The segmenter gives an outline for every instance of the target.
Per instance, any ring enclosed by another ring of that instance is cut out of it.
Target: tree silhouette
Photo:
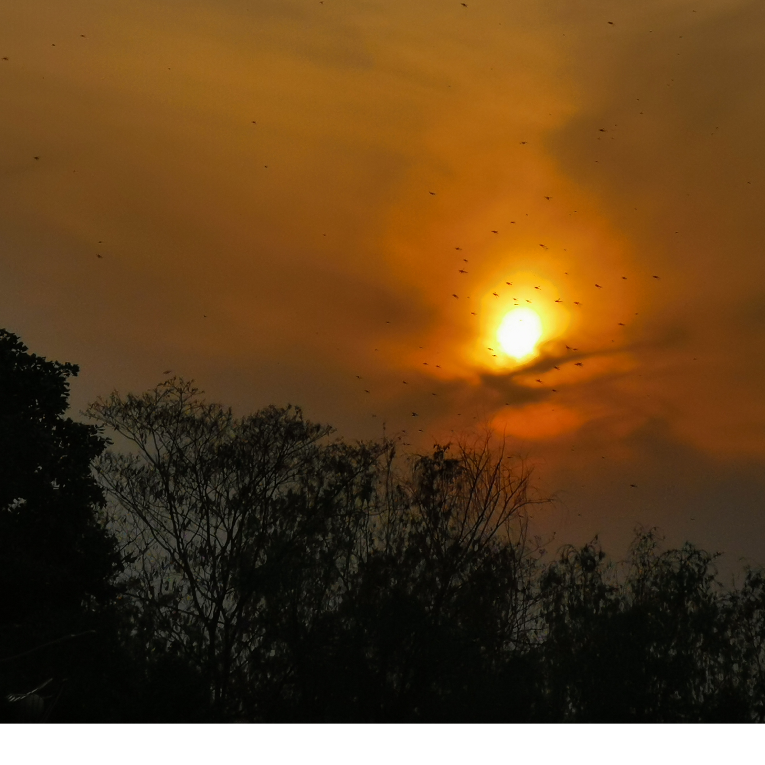
[[[216,715],[257,720],[401,720],[451,717],[459,697],[463,709],[473,709],[484,696],[479,679],[499,673],[510,655],[517,658],[527,647],[534,560],[527,537],[526,509],[532,502],[528,471],[515,472],[505,454],[493,455],[490,449],[460,449],[453,459],[442,446],[403,468],[397,467],[395,444],[389,441],[352,445],[329,438],[333,429],[305,421],[299,409],[271,407],[237,420],[227,408],[205,403],[191,383],[172,378],[142,396],[113,394],[92,404],[87,413],[130,443],[132,451],[106,452],[95,465],[111,501],[109,515],[131,565],[124,589],[135,605],[135,629],[150,653],[174,652],[195,666],[210,685]]]
[[[132,565],[125,592],[137,603],[136,627],[150,653],[171,650],[191,662],[208,681],[216,714],[232,716],[242,712],[233,696],[244,693],[256,665],[253,654],[278,658],[272,643],[274,630],[301,631],[310,624],[315,606],[330,596],[340,574],[323,570],[337,565],[334,556],[343,549],[347,527],[355,522],[348,514],[370,492],[368,470],[382,449],[319,444],[333,429],[305,422],[299,409],[271,407],[241,420],[219,405],[203,403],[192,384],[172,378],[141,397],[113,395],[90,406],[89,415],[127,439],[135,450],[131,453],[107,452],[95,465],[112,501],[110,517]],[[262,679],[265,684],[273,672],[269,669]]]
[[[105,634],[111,628],[109,610],[116,594],[111,583],[121,564],[114,542],[99,522],[98,515],[103,504],[103,492],[91,474],[91,462],[106,446],[95,427],[64,418],[68,397],[68,377],[78,374],[78,366],[49,361],[30,352],[16,335],[0,329],[0,559],[0,587],[3,593],[0,609],[0,668],[4,693],[14,693],[21,698],[6,713],[26,706],[32,717],[42,715],[59,699],[58,712],[75,717],[92,713],[99,703],[89,695],[88,684],[97,670],[88,658],[108,649]],[[53,696],[43,700],[42,691],[31,693],[42,684]]]
[[[607,560],[597,540],[578,550],[568,545],[541,578],[547,635],[542,650],[545,680],[544,699],[537,710],[542,720],[592,722],[687,722],[710,721],[744,722],[763,719],[762,650],[764,593],[762,572],[750,571],[741,591],[722,589],[713,565],[714,556],[687,543],[681,548],[660,552],[657,530],[638,530],[627,561],[621,568]]]

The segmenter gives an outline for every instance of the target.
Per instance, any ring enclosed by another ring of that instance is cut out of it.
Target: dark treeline
[[[31,355],[18,337],[0,329],[0,690],[3,720],[74,722],[760,722],[765,716],[765,574],[749,569],[739,587],[721,586],[712,555],[690,544],[664,551],[655,530],[637,530],[627,561],[612,563],[595,540],[582,548],[564,547],[548,563],[540,539],[529,537],[529,511],[546,500],[535,495],[523,462],[487,442],[435,447],[427,455],[397,455],[395,440],[350,444],[332,437],[333,429],[306,421],[299,408],[268,408],[238,419],[226,408],[205,402],[191,384],[175,378],[140,396],[114,394],[89,406],[90,425],[67,419],[68,378],[79,369]]]

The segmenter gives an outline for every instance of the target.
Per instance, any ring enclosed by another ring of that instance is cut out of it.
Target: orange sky
[[[765,5],[753,1],[544,2],[411,0],[161,0],[109,3],[99,0],[0,2],[0,240],[0,325],[16,333],[37,353],[81,364],[72,399],[78,410],[100,393],[147,390],[170,368],[243,413],[270,404],[301,404],[311,419],[332,423],[350,439],[406,431],[405,441],[420,449],[476,426],[503,432],[537,467],[541,487],[562,500],[540,523],[580,542],[599,532],[607,547],[622,545],[637,522],[661,525],[674,543],[688,537],[708,547],[765,562],[765,352]],[[496,329],[515,298],[538,311],[545,329],[536,356],[521,365],[497,350]]]

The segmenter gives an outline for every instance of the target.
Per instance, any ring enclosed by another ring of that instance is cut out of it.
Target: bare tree
[[[129,442],[131,451],[107,451],[95,466],[109,498],[109,521],[119,533],[130,572],[124,583],[124,594],[136,602],[137,623],[144,626],[148,647],[168,647],[189,657],[208,676],[217,710],[228,710],[231,689],[238,672],[244,683],[248,659],[264,638],[259,622],[270,593],[279,591],[272,572],[286,571],[296,556],[305,558],[313,538],[330,539],[338,524],[334,522],[341,497],[364,497],[365,474],[376,459],[376,452],[359,447],[350,461],[342,444],[323,444],[333,429],[304,421],[300,408],[267,408],[251,416],[235,419],[230,409],[204,402],[192,384],[174,377],[142,396],[113,394],[92,404],[85,413]]]

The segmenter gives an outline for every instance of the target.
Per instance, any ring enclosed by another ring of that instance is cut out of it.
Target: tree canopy
[[[550,500],[537,495],[524,462],[490,439],[436,445],[423,454],[402,453],[396,439],[348,443],[329,426],[310,422],[299,407],[266,407],[245,417],[204,399],[191,382],[172,377],[142,395],[114,393],[93,403],[86,412],[95,425],[67,419],[68,381],[79,369],[30,354],[17,336],[0,330],[0,681],[5,719],[146,722],[248,721],[253,722],[745,722],[765,719],[765,572],[751,568],[738,588],[721,586],[713,555],[688,543],[666,550],[656,529],[637,529],[627,560],[613,562],[596,539],[581,547],[566,545],[548,559],[542,540],[530,534],[529,509]]]

